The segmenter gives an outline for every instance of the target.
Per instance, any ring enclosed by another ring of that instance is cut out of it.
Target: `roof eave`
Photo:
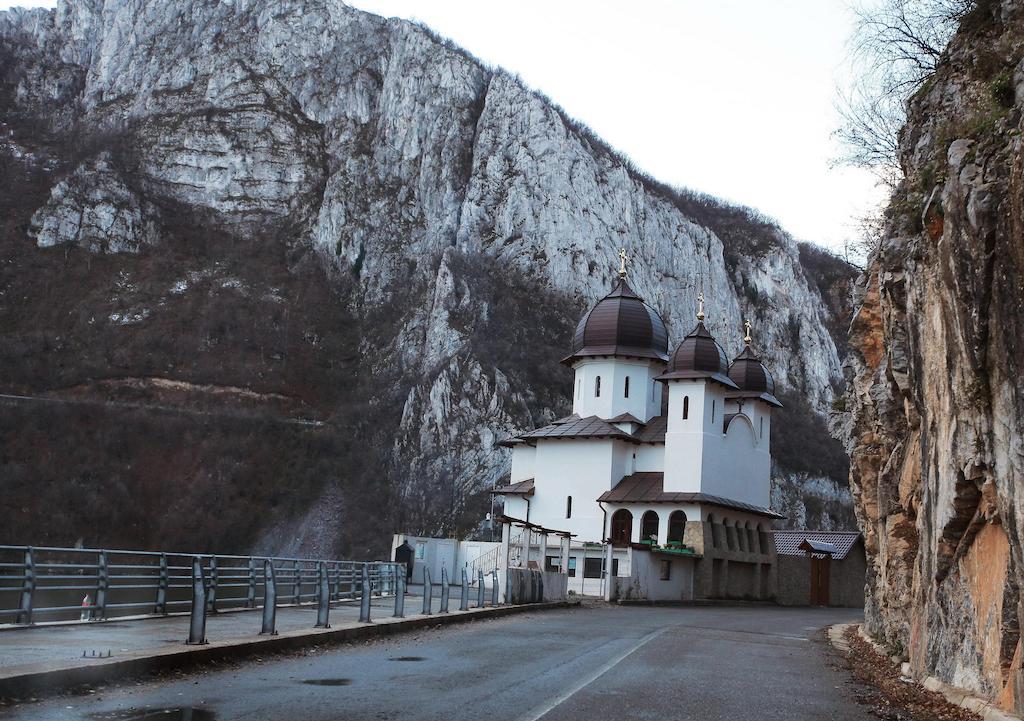
[[[728,389],[739,391],[739,387],[726,375],[719,373],[704,371],[688,371],[672,371],[659,375],[654,379],[660,381],[689,380],[706,379],[718,383]]]

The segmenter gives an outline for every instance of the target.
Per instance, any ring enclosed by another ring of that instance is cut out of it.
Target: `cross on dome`
[[[624,279],[626,276],[626,264],[628,257],[625,249],[623,247],[619,252],[620,265],[618,273],[619,273],[619,277]]]
[[[750,333],[751,325],[752,325],[748,318],[744,322],[745,331],[745,335],[744,340],[745,345],[749,346],[752,340]]]
[[[705,298],[702,290],[698,295],[697,300],[698,298],[699,307],[698,312],[696,317],[698,321],[703,322],[705,318],[704,307]]]

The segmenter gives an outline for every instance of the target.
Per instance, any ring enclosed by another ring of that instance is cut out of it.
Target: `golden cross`
[[[619,250],[620,265],[619,270],[619,274],[620,278],[625,278],[626,274],[626,262],[628,257],[625,249],[623,248]]]
[[[744,321],[745,332],[744,343],[749,346],[752,340],[750,335],[751,323],[748,319]]]
[[[702,322],[705,318],[704,307],[705,298],[702,290],[698,295],[699,308],[698,310],[697,317],[698,321]]]

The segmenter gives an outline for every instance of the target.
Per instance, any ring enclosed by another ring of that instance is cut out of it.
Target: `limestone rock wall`
[[[981,4],[966,17],[934,76],[911,101],[908,123],[900,138],[906,179],[889,206],[887,233],[861,281],[859,303],[849,337],[851,483],[869,560],[866,612],[868,631],[908,658],[917,674],[933,674],[1019,711],[1024,710],[1020,643],[1024,478],[1024,312],[1024,180],[1020,138],[1024,88],[1024,2],[1007,0]]]

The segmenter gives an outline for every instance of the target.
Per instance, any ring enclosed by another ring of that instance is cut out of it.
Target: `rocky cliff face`
[[[996,700],[1005,708],[1024,710],[1020,644],[1022,561],[1024,530],[1024,386],[1022,382],[1024,339],[1024,158],[1021,153],[1021,109],[1024,102],[1024,2],[981,2],[966,18],[933,77],[911,101],[908,123],[901,136],[901,155],[907,178],[891,202],[886,238],[869,263],[850,337],[851,480],[869,557],[867,621],[869,630],[908,658],[917,674],[931,674]]]
[[[56,10],[0,12],[2,148],[7,169],[6,291],[24,306],[4,311],[4,365],[13,368],[10,387],[24,393],[109,398],[110,381],[129,384],[135,401],[202,405],[200,388],[228,387],[288,397],[293,412],[322,419],[375,456],[372,464],[358,451],[307,484],[324,498],[270,519],[274,546],[309,547],[310,538],[287,530],[321,525],[355,474],[380,490],[369,513],[389,526],[448,533],[471,495],[507,472],[507,457],[495,441],[565,413],[569,378],[557,364],[581,309],[608,291],[620,246],[632,253],[631,282],[665,317],[675,340],[689,330],[698,291],[707,295],[711,329],[731,352],[739,352],[742,318],[753,319],[759,347],[781,386],[794,390],[819,413],[829,408],[841,370],[830,327],[836,321],[789,236],[752,214],[661,187],[508,73],[492,70],[418,26],[357,11],[336,0],[226,0],[169,4],[152,0],[63,1]],[[191,384],[171,400],[160,380]],[[46,274],[45,289],[25,279],[35,268]],[[351,509],[331,516],[339,524],[357,521]]]

